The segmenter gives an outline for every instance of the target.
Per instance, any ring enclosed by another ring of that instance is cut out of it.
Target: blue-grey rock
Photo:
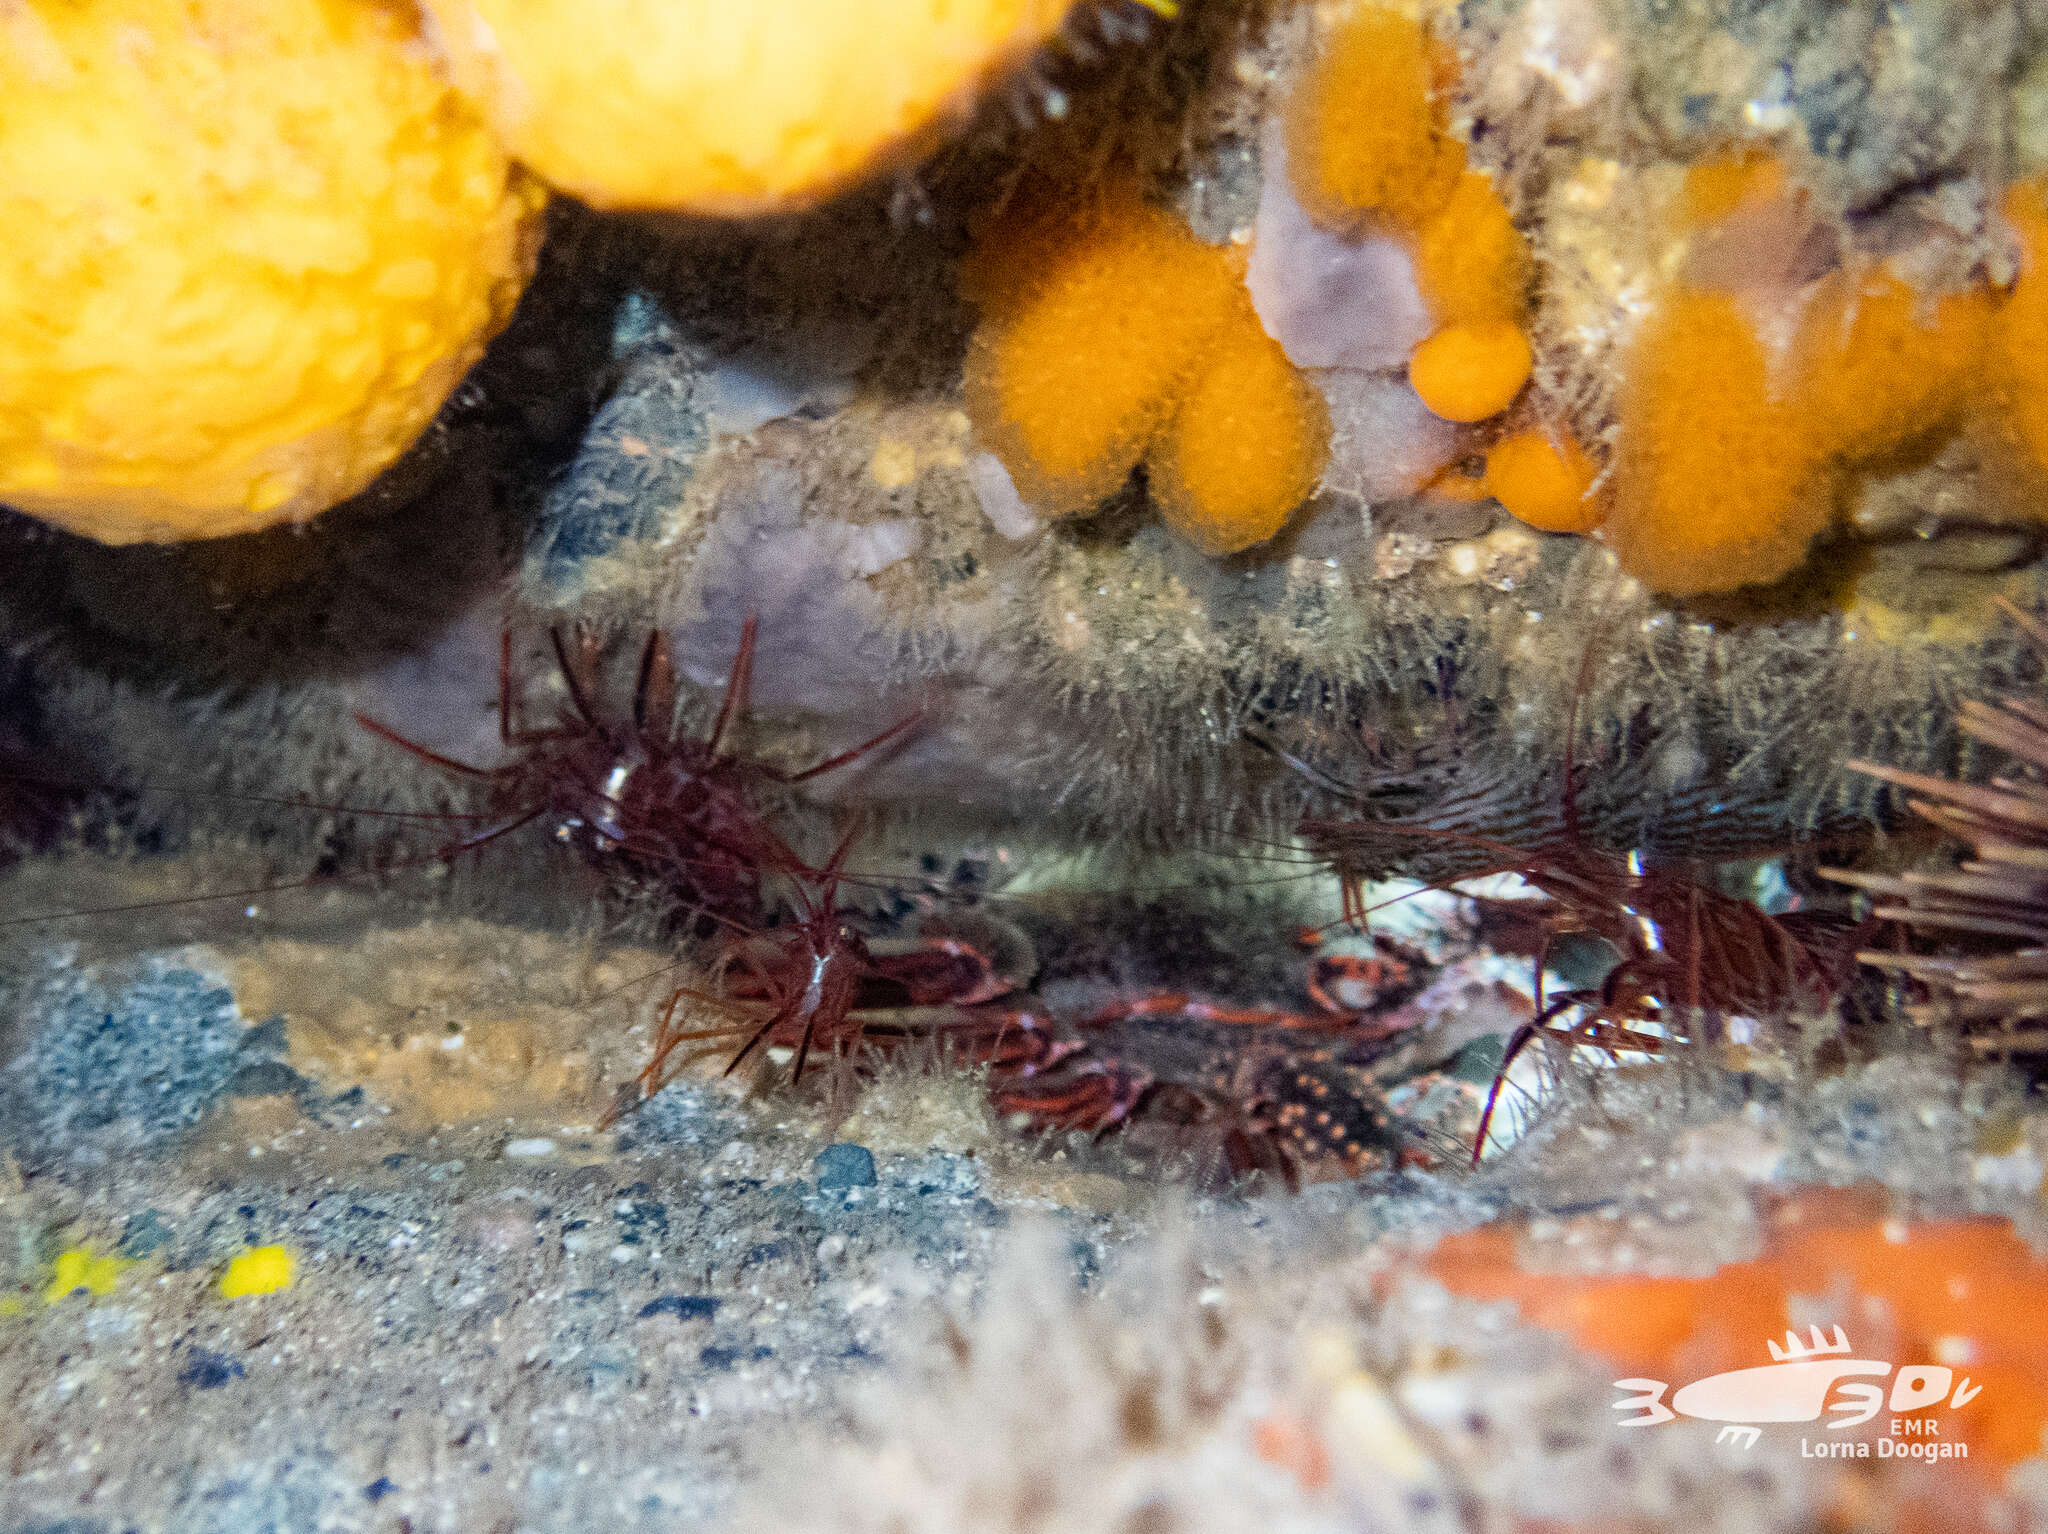
[[[187,1362],[177,1375],[180,1383],[202,1390],[218,1389],[245,1375],[243,1365],[232,1357],[199,1347],[193,1347]]]
[[[638,1319],[646,1319],[665,1314],[672,1315],[680,1319],[708,1319],[715,1315],[720,1303],[718,1299],[710,1296],[673,1294],[661,1296],[645,1304],[637,1313]]]
[[[828,1146],[815,1157],[818,1188],[822,1191],[874,1186],[877,1182],[876,1164],[872,1152],[864,1146],[842,1142]]]
[[[247,1032],[230,990],[189,967],[153,958],[132,983],[112,992],[92,973],[64,970],[22,998],[22,1005],[43,1022],[0,1088],[0,1127],[19,1148],[40,1158],[58,1157],[89,1147],[103,1152],[159,1144],[197,1122],[227,1090],[237,1071],[250,1062],[241,1051]]]
[[[172,1239],[171,1228],[157,1210],[150,1209],[131,1216],[124,1222],[118,1250],[121,1257],[131,1260],[138,1260],[148,1257]]]
[[[695,397],[695,373],[675,324],[655,297],[636,290],[622,299],[614,318],[612,353],[619,382],[590,425],[575,458],[546,500],[528,553],[526,584],[541,600],[563,601],[581,589],[583,564],[658,530],[661,516],[680,502],[709,434],[703,408]]]

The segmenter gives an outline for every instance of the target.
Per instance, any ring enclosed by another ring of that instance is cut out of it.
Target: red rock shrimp
[[[510,633],[500,643],[500,738],[519,754],[503,767],[483,768],[434,752],[367,715],[356,715],[361,726],[443,771],[486,784],[500,812],[492,824],[444,849],[444,856],[464,853],[540,819],[553,822],[556,836],[591,860],[659,883],[683,907],[717,920],[748,922],[759,919],[763,872],[801,873],[802,869],[751,798],[760,783],[797,784],[847,766],[917,727],[919,715],[909,715],[854,748],[797,771],[784,771],[734,752],[729,743],[750,691],[757,624],[747,617],[718,715],[702,739],[679,737],[673,726],[676,678],[661,634],[653,631],[642,650],[629,724],[608,723],[593,704],[595,658],[589,647],[574,664],[558,629],[549,636],[570,705],[564,720],[535,730],[515,726]]]

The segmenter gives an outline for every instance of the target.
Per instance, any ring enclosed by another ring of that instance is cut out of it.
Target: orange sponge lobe
[[[1600,524],[1604,510],[1591,492],[1598,466],[1575,440],[1535,430],[1515,433],[1494,444],[1486,456],[1484,490],[1520,521],[1545,531],[1563,533],[1588,533]]]
[[[2019,276],[2001,313],[1991,357],[1994,387],[2008,434],[2037,471],[2048,470],[2048,190],[2040,180],[2015,185],[2007,195],[2004,210],[2008,222],[2019,237],[2022,258]]]
[[[1390,10],[1368,7],[1337,29],[1290,103],[1286,122],[1288,159],[1302,203],[1318,221],[1334,228],[1373,214],[1412,229],[1420,226],[1449,200],[1464,165],[1463,146],[1445,134],[1435,88],[1443,63],[1421,23]]]
[[[1683,287],[1673,291],[1637,334],[1627,362],[1613,506],[1604,528],[1623,569],[1661,591],[1680,593],[1719,591],[1782,578],[1801,562],[1811,540],[1832,521],[1834,506],[1807,416],[1774,397],[1767,354],[1733,295]]]
[[[1037,211],[1006,218],[985,232],[963,278],[968,292],[984,299],[985,314],[968,351],[965,381],[967,407],[979,434],[1002,458],[1024,499],[1048,515],[1083,511],[1118,487],[1168,420],[1179,398],[1192,383],[1212,339],[1243,302],[1238,270],[1229,253],[1203,244],[1173,217],[1125,193],[1080,216],[1059,220]]]
[[[1420,344],[1410,358],[1409,382],[1427,407],[1442,419],[1459,422],[1477,421],[1499,413],[1512,402],[1530,376],[1533,360],[1530,344],[1518,326],[1505,320],[1446,326]]]
[[[1694,163],[1687,170],[1677,210],[1683,226],[1692,230],[1708,227],[1742,208],[1787,197],[1792,183],[1783,160],[1759,150],[1743,150]]]
[[[1438,329],[1411,358],[1411,382],[1430,409],[1445,419],[1466,423],[1497,413],[1511,402],[1528,377],[1532,358],[1527,338],[1519,330],[1531,274],[1527,245],[1488,174],[1467,169],[1465,146],[1448,131],[1440,90],[1455,75],[1455,55],[1434,43],[1421,22],[1392,10],[1368,6],[1334,29],[1318,58],[1290,99],[1283,120],[1287,163],[1297,200],[1315,222],[1340,233],[1377,222],[1410,245],[1418,288]]]
[[[1233,553],[1271,537],[1313,490],[1326,464],[1331,427],[1324,398],[1263,329],[1242,284],[1242,263],[1234,251],[1203,244],[1179,221],[1125,189],[1077,215],[1046,199],[1019,205],[983,230],[961,270],[961,291],[984,312],[966,361],[965,397],[977,433],[1000,457],[1022,499],[1044,514],[1085,512],[1120,486],[1138,462],[1150,460],[1154,495],[1174,527],[1211,555]]]
[[[1468,170],[1458,180],[1449,202],[1417,233],[1415,259],[1419,285],[1440,323],[1519,319],[1530,274],[1527,247],[1488,175]]]
[[[1990,293],[1978,288],[1928,299],[1890,272],[1879,272],[1858,281],[1838,272],[1829,278],[1802,321],[1793,394],[1835,451],[1857,459],[1878,456],[1952,425],[1971,400],[1985,356],[1994,311]]]
[[[1326,463],[1330,436],[1329,412],[1319,391],[1291,365],[1280,345],[1264,333],[1248,306],[1184,403],[1153,462],[1153,489],[1172,527],[1212,556],[1235,553],[1271,538],[1313,491]]]

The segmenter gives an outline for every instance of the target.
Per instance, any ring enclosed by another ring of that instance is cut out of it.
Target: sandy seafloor
[[[1407,1172],[1254,1197],[1201,1192],[1125,1165],[1113,1144],[1023,1144],[994,1121],[972,1076],[899,1069],[862,1095],[756,1093],[703,1070],[609,1133],[593,1131],[600,1082],[631,1074],[645,1023],[584,1001],[641,972],[651,955],[463,918],[379,927],[346,892],[319,897],[289,932],[177,942],[72,936],[40,941],[11,963],[0,1194],[0,1530],[74,1534],[120,1531],[886,1529],[1431,1529],[1916,1527],[1917,1474],[1803,1463],[1792,1436],[1740,1450],[1693,1421],[1630,1435],[1612,1426],[1614,1366],[1501,1304],[1451,1295],[1425,1269],[1440,1233],[1517,1218],[1529,1265],[1696,1274],[1753,1254],[1803,1185],[1829,1185],[1903,1218],[2000,1211],[2035,1232],[2045,1132],[2011,1082],[1922,1050],[1800,1079],[1678,1070],[1612,1073],[1480,1174]],[[296,1262],[289,1287],[229,1299],[218,1286],[237,1254],[277,1244]],[[2046,1511],[2038,1460],[1999,1477],[1988,1527],[2024,1528]]]

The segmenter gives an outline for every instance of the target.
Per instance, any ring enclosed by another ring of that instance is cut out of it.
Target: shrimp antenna
[[[716,756],[736,717],[746,706],[750,691],[758,628],[758,613],[750,609],[743,622],[740,639],[726,687],[726,692],[712,730],[705,743],[705,749],[712,756]]]
[[[1371,798],[1371,790],[1339,779],[1283,747],[1259,730],[1246,727],[1241,736],[1252,745],[1276,757],[1316,787],[1355,802],[1363,802]]]
[[[643,647],[633,697],[633,718],[636,731],[646,733],[650,696],[653,700],[653,713],[664,722],[664,733],[672,744],[674,738],[675,672],[660,628],[652,628]]]
[[[783,773],[764,768],[764,773],[776,781],[788,784],[797,784],[845,766],[877,749],[883,745],[923,724],[923,710],[915,710],[876,735],[846,751],[794,773]]]
[[[580,680],[570,663],[560,629],[556,627],[549,630],[550,642],[573,707],[579,716],[590,729],[602,733],[602,729]]]

